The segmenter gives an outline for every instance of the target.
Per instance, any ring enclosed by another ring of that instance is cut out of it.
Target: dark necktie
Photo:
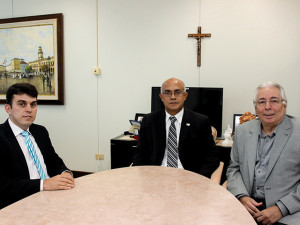
[[[177,137],[176,129],[175,125],[176,117],[172,116],[171,118],[170,116],[171,124],[169,128],[168,138],[168,142],[167,147],[168,145],[167,160],[167,166],[170,167],[178,167],[178,156]]]

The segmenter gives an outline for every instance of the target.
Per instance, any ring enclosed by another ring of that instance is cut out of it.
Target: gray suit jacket
[[[286,206],[290,213],[291,214],[282,218],[279,222],[298,225],[300,224],[300,120],[286,116],[285,117],[281,124],[279,125],[271,151],[271,156],[268,167],[265,184],[265,198],[267,207],[273,206],[279,200]],[[258,136],[260,132],[261,126],[260,120],[256,119],[238,126],[235,133],[235,138],[231,153],[231,161],[227,171],[228,185],[228,190],[234,195],[244,194],[251,196],[253,183],[256,154],[258,143]]]

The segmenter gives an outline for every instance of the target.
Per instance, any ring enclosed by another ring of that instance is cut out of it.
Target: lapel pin
[[[190,123],[186,123],[186,126],[190,126]]]

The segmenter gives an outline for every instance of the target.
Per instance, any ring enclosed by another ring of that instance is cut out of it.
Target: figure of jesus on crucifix
[[[206,37],[211,37],[211,34],[210,33],[206,34],[201,34],[201,28],[199,25],[198,29],[198,33],[196,34],[188,34],[188,37],[192,37],[196,39],[198,43],[197,46],[197,66],[200,66],[201,64],[201,38]]]

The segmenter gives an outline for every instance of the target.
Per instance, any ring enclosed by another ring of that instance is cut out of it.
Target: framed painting
[[[135,117],[135,121],[137,121],[141,122],[143,118],[144,115],[147,115],[143,113],[136,113]]]
[[[51,14],[45,15],[0,19],[0,103],[5,103],[7,89],[13,84],[24,82],[34,85],[37,89],[39,94],[38,99],[38,104],[43,104],[64,105],[64,99],[63,64],[63,14]]]

